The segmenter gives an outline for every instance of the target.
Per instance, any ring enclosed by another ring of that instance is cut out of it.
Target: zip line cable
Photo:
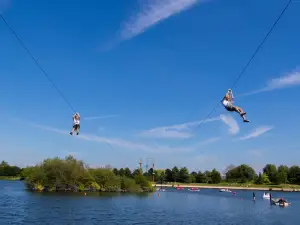
[[[0,16],[2,20],[9,30],[16,38],[19,42],[21,46],[22,46],[32,59],[39,68],[43,73],[48,80],[58,92],[61,96],[62,98],[75,114],[76,111],[75,110],[63,94],[58,88],[47,73],[40,64],[35,57],[34,57],[26,46],[13,29],[9,24],[2,14],[0,14]]]
[[[293,0],[289,0],[288,2],[282,11],[273,24],[271,28],[265,36],[261,43],[258,46],[246,64],[242,70],[239,75],[234,82],[231,89],[233,89],[236,85],[237,83],[243,75],[248,67],[259,51],[267,39],[273,31],[276,26],[283,15],[286,11]],[[201,126],[210,116],[218,107],[220,103],[218,103],[213,109],[201,122],[198,126],[197,128],[201,127]]]
[[[20,44],[25,50],[35,63],[38,67],[43,73],[47,79],[53,86],[58,92],[67,105],[68,105],[73,112],[76,113],[75,109],[74,109],[70,103],[66,98],[64,95],[55,84],[52,80],[48,74],[43,68],[37,60],[29,50],[26,46],[13,29],[9,24],[2,14],[0,14],[0,16],[2,20],[9,30],[16,38],[19,42]],[[109,147],[113,149],[111,145],[106,141],[106,143]]]

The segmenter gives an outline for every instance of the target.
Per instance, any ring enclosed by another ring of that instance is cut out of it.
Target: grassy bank
[[[16,176],[0,176],[0,180],[4,180],[15,181],[20,180],[20,177]]]
[[[182,187],[190,187],[209,188],[226,188],[233,189],[258,190],[280,190],[287,191],[300,190],[300,185],[290,185],[286,184],[276,185],[269,184],[271,185],[265,184],[249,184],[231,183],[227,183],[223,182],[225,183],[214,184],[200,183],[191,183],[187,184],[185,183],[171,183],[163,184],[162,186],[171,186],[177,187],[178,185]],[[153,186],[161,187],[160,186],[162,185],[158,184],[153,184]]]

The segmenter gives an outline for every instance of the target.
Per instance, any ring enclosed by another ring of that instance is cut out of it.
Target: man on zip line
[[[226,110],[231,112],[235,112],[239,113],[241,117],[242,117],[244,122],[249,122],[249,120],[247,120],[245,116],[246,115],[246,111],[245,113],[242,108],[238,107],[233,105],[233,98],[234,100],[233,94],[231,89],[228,89],[228,90],[226,94],[222,100],[223,101],[221,101]]]
[[[76,134],[78,135],[80,130],[80,117],[79,113],[76,112],[72,117],[73,121],[73,127],[71,133],[70,131],[70,135],[74,135],[73,134],[76,130]]]

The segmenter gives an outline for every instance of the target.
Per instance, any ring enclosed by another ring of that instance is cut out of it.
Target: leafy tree
[[[119,170],[117,168],[113,168],[113,172],[115,175],[119,175]]]
[[[220,183],[221,181],[221,176],[220,172],[219,172],[215,169],[213,169],[211,173],[211,183],[216,184]]]
[[[172,168],[172,177],[175,182],[178,181],[179,181],[180,177],[179,170],[176,166]]]
[[[184,183],[189,183],[190,181],[190,175],[188,169],[185,167],[184,167],[180,169],[179,172],[179,177],[178,181]]]
[[[263,184],[267,184],[271,183],[269,178],[267,174],[265,173],[263,173],[262,178],[262,180]]]
[[[196,182],[199,183],[207,183],[208,181],[207,177],[206,176],[204,172],[203,174],[200,170],[196,176]]]
[[[196,183],[196,180],[197,172],[193,171],[192,173],[191,171],[190,178],[190,182],[192,183]]]
[[[142,173],[141,169],[135,169],[132,174],[133,176],[134,177],[135,177],[142,174]]]
[[[280,165],[277,170],[276,178],[276,182],[274,183],[279,184],[283,184],[287,183],[288,176],[288,172],[289,168],[287,166],[281,165]]]
[[[300,184],[300,167],[298,166],[293,166],[289,168],[288,173],[288,177],[289,183],[294,184]]]
[[[122,167],[119,171],[119,176],[125,176],[125,171]]]
[[[130,178],[133,177],[132,174],[131,170],[127,167],[126,167],[124,171],[124,174],[125,176]]]
[[[169,182],[173,182],[174,181],[172,171],[170,169],[166,169],[165,171],[166,181]]]
[[[255,182],[257,184],[263,184],[262,174],[259,172],[259,174],[256,179]]]
[[[243,164],[239,166],[234,168],[234,169],[229,170],[226,174],[226,178],[227,182],[238,182],[243,183],[255,180],[256,174],[253,168],[247,165]]]
[[[269,179],[271,183],[276,183],[277,175],[277,167],[273,164],[268,164],[263,168],[263,172],[267,175],[268,175]]]

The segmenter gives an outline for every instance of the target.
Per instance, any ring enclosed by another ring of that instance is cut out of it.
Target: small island
[[[147,192],[153,192],[153,188],[151,182],[142,173],[139,169],[135,170],[131,177],[116,175],[112,169],[106,168],[91,168],[82,161],[76,159],[72,156],[67,156],[64,160],[58,157],[46,159],[41,163],[37,165],[28,167],[22,169],[21,176],[28,190],[32,191],[63,192],[69,191],[70,192]]]

